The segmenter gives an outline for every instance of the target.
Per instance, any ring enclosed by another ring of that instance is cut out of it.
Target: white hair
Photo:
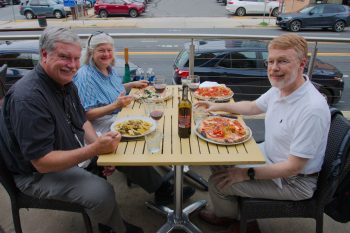
[[[95,32],[97,33],[93,33],[88,39],[86,43],[86,49],[83,53],[82,58],[83,64],[89,64],[91,58],[94,51],[99,45],[104,44],[108,44],[112,45],[114,51],[114,41],[112,37],[106,33],[102,32]],[[115,65],[115,61],[114,58],[111,65]]]

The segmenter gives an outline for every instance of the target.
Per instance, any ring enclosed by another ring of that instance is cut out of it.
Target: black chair
[[[12,211],[13,221],[16,233],[22,233],[22,229],[20,219],[20,215],[19,210],[22,208],[29,208],[46,209],[66,211],[73,212],[82,213],[87,233],[93,233],[91,222],[89,217],[83,207],[80,205],[57,200],[41,199],[35,197],[29,196],[21,192],[16,186],[13,177],[12,173],[8,170],[2,157],[2,153],[6,153],[5,149],[1,146],[0,161],[0,181],[8,193],[11,201],[11,205]],[[0,137],[0,146],[3,142],[3,139],[4,138]]]
[[[338,181],[341,176],[349,170],[349,166],[344,165],[349,164],[350,142],[350,122],[340,114],[332,114],[332,118],[323,166],[320,172],[317,184],[317,189],[312,198],[300,201],[274,200],[242,197],[239,199],[240,217],[240,233],[245,233],[247,220],[269,218],[283,218],[287,217],[312,218],[316,219],[316,233],[323,233],[323,217],[325,205],[330,202],[337,187]],[[340,174],[333,174],[334,170],[334,164],[340,164]],[[339,158],[341,158],[341,162],[339,162]]]
[[[2,99],[5,95],[6,94],[5,87],[5,79],[7,71],[7,66],[5,63],[4,66],[3,64],[1,68],[0,66],[0,99]]]

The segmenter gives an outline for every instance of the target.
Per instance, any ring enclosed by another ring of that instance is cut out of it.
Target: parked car
[[[39,44],[38,40],[28,40],[24,41],[20,41],[10,42],[8,41],[0,45],[0,67],[4,64],[8,64],[7,74],[5,80],[5,89],[8,90],[15,82],[21,78],[32,69],[39,61]],[[123,58],[116,57],[115,63],[115,67],[119,75],[124,76],[124,71],[125,63]],[[135,76],[136,70],[139,67],[133,63],[129,62],[130,70],[130,74],[132,78]]]
[[[271,10],[271,15],[275,17],[278,15],[279,11],[279,1],[273,0],[269,1],[261,0],[228,0],[227,2],[226,9],[228,13],[235,14],[238,16],[243,16],[247,14],[269,14]]]
[[[218,41],[200,41],[195,43],[194,74],[201,76],[201,82],[208,81],[213,81],[225,84],[233,90],[235,96],[235,100],[254,100],[267,91],[271,86],[267,76],[267,68],[263,62],[268,58],[267,42],[263,41],[245,40],[222,40]],[[328,103],[333,104],[337,103],[340,99],[344,88],[343,75],[337,68],[332,65],[316,59],[312,76],[312,80],[321,93],[327,98]],[[181,79],[187,77],[189,73],[188,69],[189,63],[189,43],[186,43],[184,48],[179,54],[175,60],[173,67],[174,68],[173,81],[176,84],[181,84]]]
[[[344,28],[350,26],[350,7],[348,6],[337,4],[317,4],[308,6],[295,13],[284,13],[279,15],[276,20],[276,24],[283,29],[287,29],[291,31],[296,32],[303,28],[319,28],[326,29],[331,28],[337,32],[343,32]]]
[[[62,18],[71,13],[66,11],[63,5],[63,4],[56,3],[58,2],[54,0],[30,0],[25,2],[21,2],[20,7],[20,14],[25,16],[27,19],[31,19],[36,18],[39,14],[40,16],[42,15],[48,17]]]
[[[102,18],[106,18],[110,15],[128,15],[133,18],[138,16],[142,13],[145,12],[145,6],[143,3],[139,2],[132,2],[128,0],[97,0],[94,6],[94,9],[95,15],[99,15]]]

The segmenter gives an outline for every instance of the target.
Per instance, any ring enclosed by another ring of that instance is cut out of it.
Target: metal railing
[[[242,35],[220,34],[195,34],[159,33],[110,33],[108,34],[116,40],[131,39],[141,40],[142,39],[171,39],[188,40],[190,43],[192,45],[194,41],[203,40],[232,40],[236,39],[243,40],[261,40],[270,41],[277,36],[253,35]],[[326,42],[338,43],[346,44],[350,44],[350,38],[317,37],[304,37],[308,42],[315,43],[309,47],[311,48],[310,54],[311,52],[309,63],[308,74],[311,79],[314,65],[315,58],[317,57],[317,53],[319,49],[319,44]],[[40,35],[0,35],[0,41],[4,41],[7,40],[11,41],[18,40],[35,40],[39,39]],[[190,46],[189,55],[190,55],[189,62],[189,68],[188,66],[189,73],[194,73],[194,57],[195,55],[193,46]],[[82,40],[86,40],[91,34],[79,34],[79,36]],[[346,75],[347,79],[349,77]]]

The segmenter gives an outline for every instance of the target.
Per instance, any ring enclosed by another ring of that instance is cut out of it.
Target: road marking
[[[139,51],[135,51],[133,52],[129,50],[129,54],[134,55],[176,55],[180,52],[174,51]],[[317,56],[328,57],[333,57],[331,56],[338,57],[350,57],[350,53],[326,53],[320,52],[322,53],[317,53]],[[118,52],[115,54],[119,55],[123,55],[123,52]],[[175,47],[177,46],[172,46]],[[163,47],[162,45],[161,47]],[[165,47],[167,47],[166,45]]]

